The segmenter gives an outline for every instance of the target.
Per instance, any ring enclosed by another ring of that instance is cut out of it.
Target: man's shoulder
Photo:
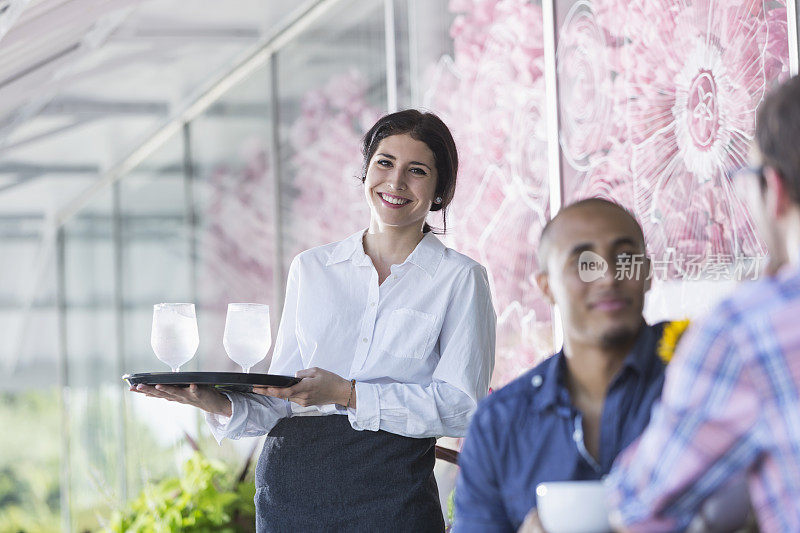
[[[687,332],[688,340],[678,347],[691,355],[692,360],[705,358],[712,346],[737,353],[747,361],[760,360],[762,356],[774,353],[772,349],[762,350],[766,345],[772,348],[773,344],[761,342],[765,337],[774,338],[778,333],[775,328],[791,327],[800,312],[800,276],[786,276],[766,277],[759,280],[744,283],[714,306],[710,312],[698,320]]]
[[[717,304],[715,308],[708,316],[707,322],[732,325],[741,322],[748,322],[761,315],[769,315],[779,312],[783,308],[795,308],[800,302],[800,275],[766,277],[753,281],[744,283]]]

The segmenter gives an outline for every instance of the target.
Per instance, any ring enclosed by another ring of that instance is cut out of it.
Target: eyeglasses
[[[748,175],[757,177],[759,182],[763,184],[766,182],[764,175],[764,165],[759,165],[755,166],[747,166],[726,172],[728,179],[733,182],[743,179],[744,176]]]

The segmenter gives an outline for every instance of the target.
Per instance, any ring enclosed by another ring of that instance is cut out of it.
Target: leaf
[[[254,485],[251,481],[236,482],[239,477],[238,472],[221,462],[210,460],[199,453],[194,453],[183,466],[182,478],[167,478],[156,484],[145,487],[140,495],[128,504],[127,508],[114,514],[109,525],[110,530],[116,532],[141,531],[179,531],[183,532],[228,531],[232,533],[254,531],[255,520]],[[233,485],[234,490],[225,490]]]

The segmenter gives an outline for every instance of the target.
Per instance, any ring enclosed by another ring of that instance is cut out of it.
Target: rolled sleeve
[[[374,384],[359,382],[356,385],[356,401],[357,407],[354,409],[348,409],[348,418],[353,428],[359,430],[378,431],[380,428],[380,399],[379,386]]]
[[[226,417],[209,413],[204,414],[206,421],[215,439],[219,443],[226,438],[235,440],[245,437],[259,436],[268,433],[281,418],[291,416],[291,411],[288,402],[281,399],[254,394],[244,394],[224,392],[231,402],[232,413],[230,417]]]
[[[223,392],[231,403],[231,416],[218,415],[213,413],[205,412],[205,419],[214,437],[220,445],[224,438],[236,439],[239,436],[235,433],[245,426],[245,411],[242,400],[239,396]]]

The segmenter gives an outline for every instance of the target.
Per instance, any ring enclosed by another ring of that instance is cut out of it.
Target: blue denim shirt
[[[581,414],[572,404],[565,382],[566,363],[563,350],[480,402],[459,458],[460,470],[455,493],[455,532],[473,532],[515,531],[522,523],[527,513],[536,506],[535,487],[541,482],[571,480],[599,480],[608,473],[616,456],[640,435],[649,422],[651,407],[661,394],[665,365],[655,352],[663,330],[663,324],[642,327],[633,348],[609,386],[602,411],[599,456],[596,460],[587,451],[584,445]]]

